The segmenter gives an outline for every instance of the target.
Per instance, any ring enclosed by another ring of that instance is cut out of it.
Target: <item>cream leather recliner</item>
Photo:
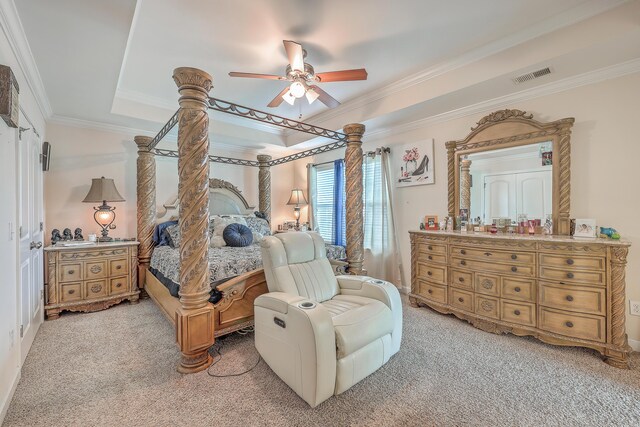
[[[291,232],[265,237],[262,243],[262,260],[269,291],[255,299],[255,344],[258,352],[276,374],[313,408],[333,395],[340,394],[382,366],[399,350],[402,332],[402,308],[399,292],[392,283],[363,276],[334,276],[326,254],[324,241],[318,233]]]

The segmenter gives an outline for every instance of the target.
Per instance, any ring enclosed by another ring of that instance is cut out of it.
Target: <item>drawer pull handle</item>
[[[567,295],[569,296],[566,296],[566,300],[569,301],[573,301],[574,299],[571,295]]]
[[[511,257],[511,259],[515,260],[517,259],[517,255],[516,254],[512,254]]]
[[[123,284],[118,282],[116,285],[117,288],[120,288],[122,285]]]
[[[458,301],[462,303],[463,301],[464,303],[464,298],[460,297],[459,296]]]
[[[486,256],[490,256],[493,254],[489,252],[485,252],[484,255]]]
[[[517,272],[517,267],[513,266],[512,268],[511,266],[511,271],[513,272]]]
[[[117,265],[116,268],[118,270],[122,268],[122,266],[121,265]]]
[[[466,253],[466,250],[463,249],[459,252],[463,255],[467,254]]]
[[[460,263],[462,265],[466,265],[466,261],[465,260],[461,260]]]
[[[574,264],[574,260],[572,259],[567,259],[566,263],[569,265],[573,265]]]
[[[567,321],[565,324],[566,326],[570,328],[573,327],[573,323],[571,321]]]
[[[514,290],[516,292],[520,292],[521,290],[521,288],[519,287],[515,287]]]
[[[75,272],[75,270],[68,270],[68,274],[74,274]]]
[[[571,279],[574,278],[574,274],[570,272],[566,274],[567,278]]]
[[[431,245],[427,246],[428,250],[432,250],[433,249]]]
[[[75,291],[76,290],[72,289],[68,291],[68,294],[71,295],[75,293]]]
[[[427,272],[428,276],[432,276],[432,272],[430,271]]]
[[[428,257],[429,260],[432,260],[433,258],[430,254]]]
[[[518,316],[520,315],[520,310],[515,310],[514,313],[517,317]]]
[[[464,278],[462,277],[460,277],[458,278],[459,282],[464,282]]]
[[[428,294],[432,294],[434,292],[430,289],[427,290]]]

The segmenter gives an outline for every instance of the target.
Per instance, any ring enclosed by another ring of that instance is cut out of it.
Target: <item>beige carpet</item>
[[[175,369],[179,354],[173,342],[173,329],[149,299],[136,306],[125,304],[98,313],[65,315],[42,326],[24,366],[22,377],[5,421],[5,426],[189,426],[205,425],[256,426],[278,425],[285,426],[377,426],[449,425],[460,426],[528,426],[549,425],[640,426],[640,358],[634,354],[632,371],[619,370],[604,364],[594,352],[582,349],[553,347],[531,339],[485,333],[453,317],[439,315],[427,309],[414,309],[405,304],[402,350],[381,369],[345,393],[311,409],[274,375],[264,362],[244,376],[229,378],[212,378],[206,372],[182,377]],[[219,374],[236,372],[251,366],[257,359],[252,335],[226,338],[222,350],[223,358],[211,371]]]

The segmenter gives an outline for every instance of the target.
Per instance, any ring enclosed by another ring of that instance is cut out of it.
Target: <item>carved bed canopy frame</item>
[[[173,77],[180,95],[179,108],[155,137],[136,136],[134,140],[138,148],[137,171],[137,235],[139,242],[139,286],[144,290],[148,278],[151,292],[153,280],[147,274],[153,248],[152,238],[156,222],[156,172],[155,155],[178,158],[178,199],[180,203],[179,229],[181,234],[180,251],[180,300],[170,299],[147,292],[175,324],[177,341],[182,355],[178,370],[184,373],[196,372],[207,368],[212,362],[208,350],[221,331],[216,331],[215,327],[223,324],[223,319],[214,306],[208,302],[210,289],[208,259],[209,240],[210,174],[210,163],[224,163],[259,168],[259,210],[271,218],[271,184],[270,167],[325,152],[345,147],[346,232],[347,244],[346,251],[350,274],[363,273],[364,244],[362,186],[362,142],[365,126],[361,124],[349,124],[343,127],[343,133],[338,132],[209,97],[213,79],[207,72],[194,68],[182,67],[174,70]],[[209,155],[209,109],[331,139],[333,143],[274,160],[268,155],[258,155],[256,161]],[[225,295],[224,305],[234,297],[239,300],[243,293],[256,292],[257,274],[251,271],[250,276],[232,280],[227,290],[244,280],[241,286]],[[178,125],[178,151],[155,148],[175,125]],[[252,298],[238,303],[252,312]]]

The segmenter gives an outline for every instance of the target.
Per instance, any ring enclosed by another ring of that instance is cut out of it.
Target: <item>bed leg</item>
[[[209,367],[212,362],[212,358],[208,351],[215,341],[214,336],[214,307],[210,304],[204,307],[196,309],[186,309],[182,307],[176,311],[176,331],[178,344],[182,355],[178,371],[185,374],[198,372]]]

